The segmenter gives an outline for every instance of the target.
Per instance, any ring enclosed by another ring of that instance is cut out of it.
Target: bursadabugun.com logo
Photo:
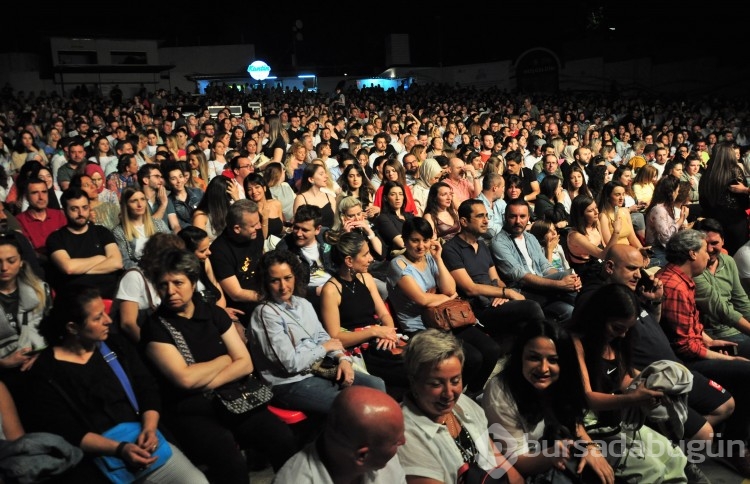
[[[484,465],[479,461],[480,466],[486,469],[494,468],[489,474],[494,478],[502,477],[507,471],[495,462],[504,460],[511,465],[515,465],[519,455],[534,457],[540,455],[555,459],[579,459],[595,449],[610,463],[627,462],[626,458],[642,459],[647,456],[675,458],[684,453],[690,463],[703,463],[707,457],[721,458],[745,455],[745,446],[741,440],[724,440],[719,433],[714,440],[701,440],[681,441],[678,446],[665,439],[652,438],[655,434],[636,432],[622,432],[606,439],[598,439],[592,436],[592,442],[586,442],[579,440],[566,440],[554,445],[549,445],[531,438],[527,433],[514,435],[503,426],[497,423],[490,426],[485,435],[485,442],[493,442],[495,447],[493,456],[495,460]]]

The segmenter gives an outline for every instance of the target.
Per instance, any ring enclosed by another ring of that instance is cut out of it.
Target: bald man
[[[333,402],[324,430],[315,441],[289,459],[274,477],[274,483],[343,483],[360,482],[364,484],[389,484],[406,482],[405,474],[396,455],[398,447],[405,443],[403,414],[397,402],[387,394],[369,387],[355,386],[343,389]]]
[[[607,284],[624,284],[637,293],[641,306],[641,312],[633,329],[635,333],[632,346],[632,358],[634,366],[639,370],[658,360],[681,361],[676,355],[659,323],[661,315],[661,302],[664,291],[663,284],[657,279],[640,272],[645,263],[641,252],[633,246],[618,244],[610,248],[606,255],[601,274],[588,280],[581,291],[576,301],[573,319],[577,316],[592,294],[600,287]],[[688,418],[684,424],[685,438],[689,440],[711,440],[717,424],[729,418],[735,405],[732,395],[718,383],[693,370],[693,386],[688,397]],[[648,276],[648,282],[642,279]],[[689,471],[696,472],[694,467]]]

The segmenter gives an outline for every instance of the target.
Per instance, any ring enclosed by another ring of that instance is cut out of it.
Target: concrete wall
[[[668,94],[681,92],[687,95],[746,96],[750,64],[717,58],[698,58],[667,62],[657,58],[644,57],[627,60],[608,61],[600,57],[570,60],[558,59],[558,85],[560,90],[579,90],[664,93]],[[253,44],[218,46],[159,48],[155,41],[83,40],[55,38],[51,40],[53,62],[57,62],[56,51],[95,51],[102,65],[111,65],[111,51],[146,52],[149,65],[175,65],[171,71],[139,74],[64,74],[66,91],[76,84],[97,85],[104,94],[117,82],[126,96],[130,96],[144,85],[151,91],[161,88],[172,90],[177,87],[186,92],[195,92],[195,84],[186,77],[191,75],[234,74],[244,75],[247,65],[255,59],[255,48]],[[443,67],[396,67],[385,72],[401,77],[415,77],[421,82],[456,84],[485,88],[515,89],[518,81],[515,70],[521,58],[488,63]],[[40,57],[34,54],[0,53],[0,86],[9,83],[17,90],[32,91],[61,92],[60,80],[40,79]],[[318,86],[321,92],[332,92],[336,84],[346,77],[318,78]]]

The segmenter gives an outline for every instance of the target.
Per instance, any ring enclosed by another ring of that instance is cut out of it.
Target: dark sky
[[[164,45],[214,45],[226,43],[255,43],[257,56],[280,69],[291,67],[295,20],[302,20],[301,41],[296,43],[298,65],[364,74],[380,73],[385,67],[386,34],[391,33],[410,34],[411,64],[417,66],[474,63],[512,58],[530,47],[544,46],[560,51],[569,58],[600,55],[629,57],[635,54],[673,56],[715,47],[718,43],[736,47],[742,32],[739,15],[733,15],[716,2],[699,10],[638,0],[627,2],[604,2],[587,0],[535,4],[530,2],[451,2],[449,8],[424,2],[359,2],[326,2],[252,1],[211,2],[201,0],[197,2],[93,2],[87,7],[58,9],[35,4],[33,21],[20,23],[6,18],[15,28],[0,29],[0,51],[28,51],[49,49],[44,39],[49,36],[66,36],[157,39]]]

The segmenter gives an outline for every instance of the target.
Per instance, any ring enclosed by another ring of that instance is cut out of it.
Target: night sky
[[[699,51],[715,52],[719,55],[739,55],[737,48],[746,43],[740,38],[746,30],[734,5],[723,8],[720,1],[700,9],[639,1],[624,2],[578,1],[534,4],[530,2],[453,2],[450,8],[424,2],[370,2],[351,5],[347,2],[251,2],[235,0],[227,2],[163,2],[163,7],[135,2],[91,2],[89,7],[55,9],[35,3],[34,10],[21,17],[6,17],[6,28],[0,30],[0,51],[49,51],[47,36],[64,36],[155,39],[165,46],[214,45],[230,43],[255,43],[257,57],[282,69],[291,67],[295,20],[302,20],[301,41],[296,43],[298,67],[316,67],[322,75],[326,69],[355,74],[377,74],[385,68],[386,34],[405,33],[410,35],[412,66],[452,65],[510,59],[531,47],[542,46],[555,50],[569,59],[600,55],[625,58],[637,55],[652,55],[670,58],[695,54]]]

